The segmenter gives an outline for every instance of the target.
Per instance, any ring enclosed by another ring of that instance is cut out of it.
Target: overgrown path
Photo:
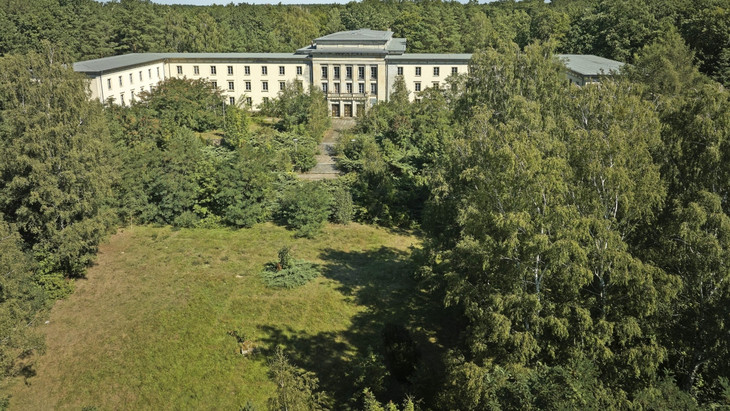
[[[354,119],[347,118],[345,119],[332,119],[332,128],[326,132],[322,142],[319,145],[319,153],[316,157],[317,163],[312,169],[305,173],[298,174],[299,178],[312,181],[319,180],[336,178],[340,174],[335,165],[334,152],[335,145],[344,131],[351,129],[356,124]]]

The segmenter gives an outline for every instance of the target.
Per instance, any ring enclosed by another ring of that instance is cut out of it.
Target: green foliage
[[[262,274],[264,282],[267,286],[274,288],[285,288],[292,289],[304,285],[320,275],[320,270],[315,264],[305,261],[294,259],[291,253],[291,247],[285,246],[279,250],[278,255],[279,261],[267,264]]]
[[[151,115],[159,120],[167,136],[179,127],[185,127],[191,130],[199,132],[207,131],[219,128],[223,125],[226,109],[220,90],[212,89],[209,82],[204,79],[184,79],[172,77],[165,80],[158,84],[153,91],[146,91],[139,94],[139,102]]]
[[[332,198],[330,216],[331,221],[338,224],[347,224],[352,221],[354,210],[353,200],[349,187],[340,180],[336,180],[328,186]]]
[[[45,346],[42,337],[33,326],[37,324],[45,306],[46,297],[41,286],[35,281],[33,273],[34,266],[32,262],[22,250],[21,238],[15,230],[3,220],[0,213],[0,379],[10,375],[16,375],[20,370],[22,364],[18,359],[26,357],[35,352],[43,352]]]
[[[106,233],[110,224],[109,202],[114,165],[112,161],[109,130],[100,105],[87,99],[85,79],[67,66],[63,56],[50,45],[43,55],[32,52],[24,56],[10,55],[0,58],[0,190],[0,210],[8,221],[15,224],[25,243],[41,259],[46,259],[50,271],[58,271],[70,276],[81,276],[94,258],[98,243]]]
[[[288,82],[283,90],[279,91],[277,97],[260,106],[263,114],[279,118],[277,125],[281,130],[301,135],[307,135],[318,142],[323,138],[323,134],[330,125],[330,119],[325,97],[321,90],[316,87],[311,87],[306,93],[300,80],[293,82]]]
[[[250,121],[250,114],[243,108],[229,104],[226,108],[224,122],[224,129],[225,135],[224,140],[226,144],[233,148],[241,147],[250,137],[249,127]]]
[[[307,372],[291,364],[288,358],[281,347],[277,347],[273,357],[269,363],[269,369],[270,377],[276,385],[276,394],[269,399],[269,409],[278,411],[283,410],[320,410],[327,409],[327,405],[328,399],[324,393],[316,391],[320,382],[311,372]]]
[[[332,198],[323,183],[315,182],[302,182],[291,184],[283,188],[280,200],[280,217],[284,224],[291,229],[296,229],[296,237],[304,237],[311,238],[319,233],[329,217]]]

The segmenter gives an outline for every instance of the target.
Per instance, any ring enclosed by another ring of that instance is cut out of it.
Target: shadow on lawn
[[[415,267],[409,259],[410,253],[387,247],[369,251],[347,252],[330,249],[324,250],[319,257],[324,261],[322,275],[336,282],[336,289],[366,309],[352,318],[352,326],[341,332],[326,332],[312,335],[302,331],[265,326],[261,328],[267,336],[263,340],[270,348],[280,344],[287,348],[287,353],[295,364],[316,374],[320,381],[321,388],[334,395],[338,408],[342,408],[348,400],[357,395],[363,387],[356,387],[349,372],[353,356],[365,356],[369,350],[383,355],[382,329],[386,323],[400,324],[405,326],[411,333],[420,353],[421,360],[417,366],[417,382],[412,376],[411,382],[397,381],[393,377],[386,378],[381,400],[400,403],[406,394],[413,394],[431,404],[439,383],[435,378],[443,374],[442,354],[445,348],[455,345],[459,327],[439,302],[430,300],[427,294],[420,291],[417,282],[412,278]]]

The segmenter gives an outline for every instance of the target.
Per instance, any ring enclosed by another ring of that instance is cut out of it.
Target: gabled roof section
[[[73,64],[73,71],[87,73],[103,73],[109,71],[113,71],[150,63],[158,62],[201,59],[210,62],[229,62],[263,60],[272,61],[295,60],[305,60],[306,56],[298,55],[291,53],[142,53],[133,53],[77,62]]]
[[[119,55],[78,62],[73,63],[73,68],[75,72],[96,73],[119,69],[143,64],[147,64],[158,61],[164,61],[166,53],[133,53],[131,54]]]
[[[358,29],[360,30],[343,31],[334,33],[320,37],[314,40],[318,44],[384,44],[392,38],[393,32],[391,31],[380,31],[368,29]]]
[[[584,76],[593,76],[606,75],[618,73],[625,63],[593,55],[559,54],[555,56],[564,63],[567,69]]]

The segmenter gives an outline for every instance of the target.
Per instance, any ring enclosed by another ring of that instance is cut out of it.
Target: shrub
[[[304,237],[311,238],[320,232],[328,218],[330,213],[330,205],[332,201],[331,195],[321,183],[317,182],[309,182],[305,183],[295,183],[285,188],[282,194],[280,202],[280,217],[284,224],[291,229],[296,229],[296,237]]]
[[[354,210],[352,196],[349,189],[346,185],[339,183],[335,183],[330,186],[332,199],[331,208],[330,220],[335,223],[340,224],[347,224],[352,221]]]
[[[303,285],[315,278],[320,274],[318,267],[314,264],[303,260],[295,260],[292,256],[290,247],[286,246],[279,250],[278,255],[279,259],[275,262],[268,263],[262,273],[263,280],[267,286],[275,288],[295,288]]]

